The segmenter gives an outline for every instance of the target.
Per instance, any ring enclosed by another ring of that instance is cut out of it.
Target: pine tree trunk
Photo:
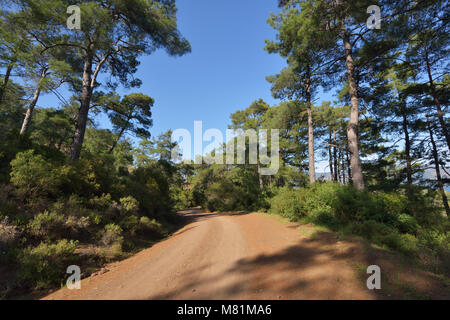
[[[400,109],[402,116],[402,128],[404,133],[405,145],[406,170],[407,180],[408,197],[412,200],[412,193],[411,195],[412,187],[412,168],[410,151],[411,149],[411,143],[409,135],[408,125],[408,121],[406,111],[406,102],[405,100],[401,98],[399,102],[400,104]]]
[[[350,156],[348,151],[345,152],[346,156],[347,167],[348,179],[349,183],[351,183],[352,185],[353,181],[351,169]]]
[[[263,190],[264,184],[263,186],[263,181],[261,173],[261,166],[260,161],[257,162],[257,166],[259,181],[259,186],[260,190]]]
[[[428,53],[425,54],[425,59],[430,87],[431,94],[432,96],[437,109],[437,113],[439,121],[442,131],[447,143],[448,148],[450,151],[450,137],[448,131],[446,121],[445,123],[443,112],[441,108],[441,104],[438,98],[431,72],[431,68],[428,56]]]
[[[306,95],[308,123],[308,148],[309,170],[309,180],[312,185],[315,181],[315,171],[314,148],[314,135],[312,115],[311,94],[311,82],[310,78],[307,79]],[[309,77],[309,72],[307,76]]]
[[[83,144],[88,118],[90,103],[92,95],[91,79],[92,73],[92,57],[88,54],[85,59],[83,71],[83,82],[82,93],[80,101],[80,106],[77,118],[76,126],[72,144],[69,159],[72,162],[76,161],[80,158],[81,150]]]
[[[343,29],[342,34],[345,49],[346,65],[348,78],[349,92],[351,103],[350,120],[347,128],[348,146],[350,153],[350,158],[353,182],[356,188],[360,190],[365,188],[361,163],[359,153],[359,140],[358,133],[359,111],[359,104],[357,92],[357,87],[354,76],[354,63],[352,53],[352,46],[349,35]]]
[[[438,183],[438,185],[442,198],[447,217],[450,217],[450,209],[442,180],[440,172],[439,163],[439,159],[436,144],[434,140],[434,139],[431,127],[427,115],[427,122],[430,138],[430,139],[432,146],[432,151],[434,160],[436,175]]]
[[[332,138],[331,129],[330,127],[328,128],[329,132],[329,140],[328,151],[329,161],[330,173],[330,177],[331,181],[335,181],[334,178],[333,160],[332,153]]]
[[[337,150],[337,140],[336,135],[337,133],[335,129],[333,132],[333,141],[334,147],[333,147],[334,165],[334,181],[338,182],[338,167]]]
[[[22,125],[20,132],[20,135],[24,135],[28,129],[31,122],[32,114],[35,107],[37,103],[41,90],[40,88],[37,88],[35,91],[33,98],[28,107]]]
[[[337,170],[336,169],[337,175],[337,181],[341,183],[342,183],[342,171],[340,158],[341,158],[341,149],[337,150],[336,164]]]
[[[38,85],[35,91],[33,98],[30,103],[27,109],[25,117],[23,121],[20,133],[20,135],[24,135],[28,129],[31,122],[32,115],[35,107],[39,98],[41,91],[41,89],[38,83]],[[41,75],[41,79],[45,78],[47,73],[48,68],[44,68],[42,71]]]

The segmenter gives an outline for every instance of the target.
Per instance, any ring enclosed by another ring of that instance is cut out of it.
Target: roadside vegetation
[[[82,24],[80,31],[67,29],[67,8],[73,1],[2,1],[0,11],[0,62],[3,73],[0,88],[0,299],[65,285],[68,265],[79,265],[83,278],[110,261],[123,258],[168,235],[179,222],[179,218],[174,214],[176,202],[174,195],[183,182],[182,169],[170,161],[170,131],[151,138],[153,98],[137,91],[122,97],[116,91],[119,87],[137,90],[142,81],[134,77],[141,55],[150,54],[157,48],[164,48],[169,55],[178,56],[190,52],[190,45],[177,30],[175,1],[93,1],[81,3]],[[40,93],[54,93],[62,103],[58,106],[40,106]],[[110,129],[99,129],[96,118],[101,113],[110,120]],[[68,100],[58,90],[63,87],[72,95]]]

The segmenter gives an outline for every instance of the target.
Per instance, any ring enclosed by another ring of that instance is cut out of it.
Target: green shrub
[[[273,197],[269,199],[271,212],[279,214],[292,220],[302,219],[337,230],[341,230],[345,233],[358,235],[384,246],[410,255],[414,255],[423,248],[427,248],[443,259],[449,259],[450,251],[449,220],[436,213],[436,209],[431,209],[425,213],[421,213],[409,203],[406,196],[400,193],[370,192],[366,190],[360,191],[349,185],[343,186],[336,183],[327,182],[325,183],[316,183],[306,188],[294,189],[285,187],[274,190]],[[417,204],[422,208],[432,208],[427,196],[422,194],[417,197],[423,199],[425,204]],[[413,212],[414,216],[407,213]],[[429,213],[430,217],[424,218]]]
[[[123,244],[122,228],[119,226],[115,224],[109,224],[107,225],[106,225],[102,233],[101,239],[101,243],[105,246],[109,246],[115,244]]]
[[[172,199],[173,199],[174,205],[174,209],[177,210],[181,210],[189,208],[194,206],[194,198],[193,191],[182,186],[181,187],[175,186],[171,186],[170,190]]]
[[[400,251],[402,248],[402,238],[400,234],[396,233],[390,233],[390,234],[379,236],[375,239],[375,242],[386,246],[389,248]]]
[[[170,211],[171,207],[170,208],[171,203],[169,187],[169,178],[167,175],[165,167],[159,163],[154,163],[146,167],[140,167],[135,170],[127,177],[125,185],[127,194],[137,200],[139,204],[139,209],[142,214],[150,217],[155,216],[160,212]]]
[[[128,197],[121,198],[120,201],[121,208],[127,213],[137,213],[138,209],[138,201],[134,198],[132,196],[128,196]]]
[[[149,233],[155,234],[162,235],[164,232],[162,224],[158,222],[154,219],[150,219],[147,217],[141,217],[139,221],[139,231],[144,234]]]
[[[45,212],[37,215],[28,223],[29,230],[32,235],[39,238],[49,240],[56,240],[64,238],[71,238],[79,236],[83,234],[87,234],[88,230],[87,230],[90,225],[90,221],[89,217],[81,216],[81,217],[73,215],[66,216],[52,211],[51,212],[45,211]]]
[[[223,181],[212,182],[208,187],[206,193],[206,207],[211,211],[229,211],[243,209],[242,202],[243,193],[239,189],[238,187],[228,180],[221,180]]]
[[[24,196],[33,197],[57,193],[57,185],[52,166],[43,156],[34,154],[34,150],[26,150],[28,151],[18,153],[15,159],[11,161],[11,165],[12,169],[10,174],[12,183],[18,188],[18,192]]]
[[[66,218],[65,224],[68,229],[71,236],[72,237],[81,237],[84,233],[86,236],[89,232],[88,228],[89,228],[91,224],[90,219],[89,217],[83,216],[80,217],[78,216],[71,215]]]
[[[65,220],[64,216],[59,214],[55,212],[51,212],[45,211],[44,213],[40,213],[31,220],[28,225],[31,234],[37,237],[44,239],[51,240],[55,240],[67,237],[67,227],[65,224]]]
[[[334,229],[339,225],[339,221],[338,220],[333,214],[331,208],[327,207],[323,207],[321,208],[314,208],[311,213],[308,217],[308,221],[310,221],[316,223],[316,224],[326,226],[331,228]]]
[[[257,171],[250,168],[246,169],[237,167],[235,168],[229,168],[219,165],[212,165],[201,170],[191,181],[192,189],[192,202],[200,204],[203,208],[207,208],[211,211],[226,211],[249,210],[259,209],[262,199],[262,193],[259,186]]]
[[[356,233],[368,239],[376,240],[374,241],[378,242],[383,243],[383,238],[392,234],[397,233],[395,229],[385,224],[372,220],[368,220],[360,223]]]
[[[135,235],[136,232],[139,228],[139,220],[137,216],[131,215],[127,215],[129,216],[125,216],[120,222],[120,225],[123,230],[130,233],[131,235]]]
[[[450,251],[450,232],[442,233],[436,230],[422,229],[421,230],[418,237],[419,241],[422,246],[427,247],[435,251]]]
[[[420,244],[419,239],[417,239],[414,235],[410,234],[404,234],[400,235],[400,248],[397,248],[404,253],[409,255],[413,255],[417,253],[418,252],[420,248]]]
[[[69,241],[64,239],[54,243],[42,243],[36,247],[28,247],[21,251],[20,258],[19,257],[20,265],[18,275],[18,280],[38,288],[46,288],[57,285],[61,285],[67,277],[66,271],[68,266],[77,263],[78,259],[75,253],[77,245],[77,241]]]
[[[398,222],[397,225],[396,225],[400,232],[404,233],[417,234],[418,228],[419,230],[419,225],[414,217],[406,214],[399,214],[397,218]]]
[[[110,207],[113,203],[113,201],[110,194],[103,194],[99,197],[95,197],[90,199],[89,202],[90,206],[94,209],[101,211],[104,211],[110,208]]]
[[[305,207],[305,202],[300,191],[291,189],[286,187],[279,190],[277,194],[270,200],[270,212],[279,214],[293,221],[307,215],[307,211]]]

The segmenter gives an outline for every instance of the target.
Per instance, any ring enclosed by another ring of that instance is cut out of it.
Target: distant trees
[[[251,129],[256,130],[263,129],[263,122],[264,116],[267,111],[270,107],[268,104],[261,99],[257,99],[249,107],[243,110],[238,111],[230,115],[231,120],[232,124],[229,127],[235,130],[240,129],[247,130]],[[257,159],[257,166],[259,181],[259,186],[261,190],[264,188],[263,179],[261,173],[261,164],[260,159]],[[258,141],[256,148],[258,150],[260,146]]]

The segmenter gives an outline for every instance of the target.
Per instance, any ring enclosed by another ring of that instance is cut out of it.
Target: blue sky
[[[266,21],[271,11],[277,10],[276,0],[178,0],[179,31],[191,42],[192,53],[178,58],[169,57],[164,51],[159,51],[152,55],[143,59],[137,76],[143,80],[142,90],[155,98],[153,133],[157,134],[168,129],[184,128],[192,130],[194,120],[202,120],[204,128],[216,128],[224,131],[229,122],[229,113],[248,107],[253,100],[261,97],[271,104],[275,103],[270,94],[270,86],[265,80],[265,76],[277,73],[284,65],[284,61],[279,56],[267,54],[264,50],[264,39],[275,39],[275,32],[267,25]]]
[[[184,128],[192,130],[194,120],[203,120],[203,128],[216,128],[224,131],[229,123],[229,115],[236,110],[248,107],[254,99],[261,98],[271,104],[278,103],[270,95],[270,85],[266,82],[265,77],[279,72],[285,64],[284,60],[277,55],[264,52],[264,39],[275,39],[276,33],[266,22],[271,12],[278,11],[277,0],[177,0],[179,31],[191,42],[192,52],[181,57],[171,57],[163,50],[159,50],[151,55],[141,57],[141,64],[136,75],[143,83],[142,87],[129,90],[117,90],[121,95],[133,92],[142,92],[154,98],[153,118],[154,122],[151,132],[153,136],[170,129]],[[47,95],[40,100],[39,105],[44,106],[56,105],[60,102],[52,95]],[[108,125],[101,117],[98,122],[102,126]],[[61,91],[67,99],[70,96]]]
[[[278,12],[277,0],[177,0],[179,30],[191,42],[192,52],[182,57],[169,57],[164,50],[160,50],[149,56],[142,57],[140,66],[136,76],[143,81],[143,86],[130,90],[118,90],[121,95],[133,92],[142,92],[154,98],[153,118],[154,122],[151,132],[154,137],[169,129],[185,128],[192,132],[194,120],[203,120],[203,131],[209,128],[217,128],[224,133],[230,121],[228,116],[234,111],[248,107],[256,99],[261,98],[272,105],[280,102],[272,98],[269,83],[265,80],[266,76],[278,73],[285,65],[285,60],[275,54],[268,54],[264,49],[266,39],[275,39],[276,33],[266,22],[271,12]],[[41,98],[39,106],[53,106],[58,104],[57,98],[51,94]],[[100,127],[109,127],[105,117],[97,117]]]

